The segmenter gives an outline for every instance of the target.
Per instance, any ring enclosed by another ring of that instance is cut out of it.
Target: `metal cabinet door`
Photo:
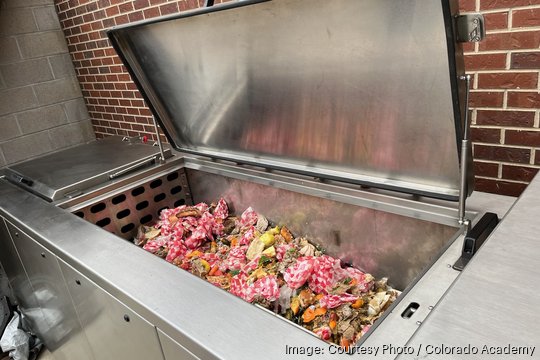
[[[29,314],[34,320],[36,332],[53,355],[56,360],[64,359],[69,360],[74,358],[88,360],[94,359],[80,324],[56,257],[49,251],[15,226],[7,222],[8,229],[16,249],[28,276],[34,295],[42,311]]]
[[[20,308],[22,313],[27,316],[27,319],[33,331],[37,333],[37,326],[35,321],[43,318],[39,304],[34,294],[34,291],[14,245],[7,227],[7,223],[4,218],[0,218],[0,260],[5,271],[14,296],[16,301]]]
[[[193,354],[184,347],[171,338],[159,329],[158,328],[158,333],[164,356],[166,360],[175,360],[179,359],[186,360],[198,360],[200,359]]]
[[[60,265],[85,333],[96,359],[110,360],[123,359],[138,360],[163,359],[163,356],[155,327],[83,275],[61,260]]]

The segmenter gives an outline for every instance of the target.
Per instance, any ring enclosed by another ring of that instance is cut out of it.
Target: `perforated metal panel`
[[[192,204],[187,178],[183,169],[178,169],[168,174],[154,179],[144,184],[135,186],[125,191],[112,195],[107,198],[77,210],[74,214],[115,234],[125,239],[130,240],[135,236],[139,225],[152,223],[156,221],[159,213],[162,209],[175,207],[186,204]]]

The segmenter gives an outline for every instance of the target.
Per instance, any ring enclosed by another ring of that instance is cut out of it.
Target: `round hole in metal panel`
[[[111,219],[109,218],[104,218],[100,220],[99,220],[95,223],[97,226],[104,227],[110,224],[111,223]]]
[[[115,205],[119,204],[126,200],[126,195],[122,194],[119,195],[112,198],[112,203]]]
[[[140,219],[140,223],[143,224],[147,223],[151,221],[152,221],[153,217],[151,214],[149,214],[144,216]]]
[[[180,205],[185,205],[185,199],[181,199],[177,200],[174,204],[175,207],[182,206]]]
[[[131,211],[129,209],[125,209],[121,211],[116,214],[116,216],[119,220],[120,219],[124,218],[130,215]]]
[[[74,214],[79,217],[82,218],[84,218],[84,212],[80,211],[76,212]]]
[[[131,191],[132,196],[138,196],[144,193],[145,192],[145,188],[142,186],[140,186],[136,188]]]
[[[162,181],[161,179],[157,179],[151,182],[150,183],[150,188],[154,189],[162,185]]]
[[[160,214],[163,210],[168,209],[169,209],[169,206],[166,206],[164,207],[160,209],[159,209],[157,213]]]
[[[94,214],[102,211],[106,208],[106,204],[102,202],[97,204],[96,204],[91,207],[90,210]]]
[[[124,233],[126,233],[134,229],[135,227],[136,226],[132,223],[130,223],[126,225],[121,228],[121,232]]]
[[[179,177],[179,173],[177,172],[173,172],[175,173],[172,173],[168,175],[166,176],[168,177],[166,177],[168,181],[172,181],[177,179]]]
[[[154,202],[159,202],[165,199],[166,197],[165,193],[161,193],[157,195],[154,198]]]
[[[136,209],[140,211],[141,210],[146,208],[147,206],[148,208],[149,202],[145,200],[146,201],[139,202],[141,203],[136,204]]]
[[[173,187],[170,191],[171,194],[174,195],[182,191],[182,187],[180,186],[175,186],[177,187]]]

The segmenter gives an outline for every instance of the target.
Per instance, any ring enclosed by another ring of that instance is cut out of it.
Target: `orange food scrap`
[[[356,309],[360,308],[364,305],[364,301],[360,298],[356,300],[351,306],[352,308]]]
[[[308,307],[304,312],[302,316],[303,320],[304,323],[308,323],[312,321],[318,316],[324,315],[328,309],[324,308],[318,308]]]
[[[284,226],[281,229],[280,234],[286,241],[287,242],[293,241],[291,240],[293,239],[292,235],[288,229]]]

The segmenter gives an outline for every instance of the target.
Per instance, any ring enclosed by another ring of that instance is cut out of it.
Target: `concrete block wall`
[[[49,152],[83,143],[95,138],[89,116],[60,25],[53,0],[0,0],[0,168],[6,165],[17,163]]]

